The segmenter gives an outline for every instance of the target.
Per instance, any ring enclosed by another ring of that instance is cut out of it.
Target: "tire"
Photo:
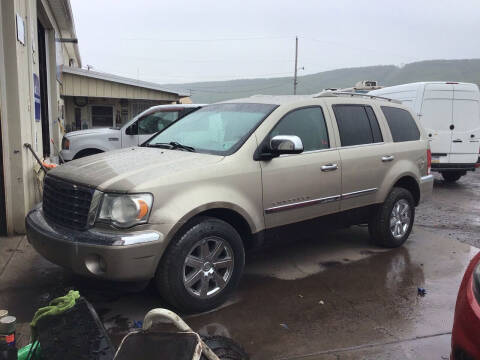
[[[451,172],[442,172],[442,176],[445,182],[449,183],[453,183],[460,179],[464,174],[463,173]]]
[[[188,225],[175,236],[162,257],[155,276],[155,282],[158,290],[165,301],[178,310],[187,313],[208,311],[224,303],[238,285],[244,268],[245,260],[245,254],[242,239],[236,230],[227,222],[211,217],[199,217]]]
[[[374,211],[369,222],[369,231],[372,242],[376,245],[389,248],[395,248],[401,246],[407,239],[412,229],[415,215],[415,204],[413,196],[410,191],[403,188],[395,187],[388,195],[384,203],[378,206]],[[397,205],[400,205],[402,215],[394,216],[394,205],[398,210]],[[408,214],[408,220],[403,214]],[[394,228],[391,230],[391,221]],[[404,222],[409,225],[406,228]],[[396,232],[395,237],[392,231]],[[403,205],[407,204],[408,208]]]
[[[213,336],[211,337],[202,337],[202,339],[209,348],[218,356],[220,360],[250,360],[248,355],[243,348],[230,339],[222,336]],[[208,360],[203,354],[200,360]]]

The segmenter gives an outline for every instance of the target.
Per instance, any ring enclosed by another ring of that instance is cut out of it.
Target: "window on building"
[[[343,104],[341,105],[332,105],[340,134],[341,146],[350,146],[374,143],[383,141],[379,125],[372,108],[368,106],[358,105]]]
[[[138,121],[138,134],[140,135],[153,134],[162,130],[178,119],[179,115],[179,111],[159,111],[145,116]]]
[[[301,139],[304,147],[304,151],[309,151],[329,148],[329,140],[328,133],[322,109],[319,107],[309,107],[292,111],[282,118],[270,135],[270,138],[279,135],[296,135]]]
[[[91,107],[91,114],[92,126],[93,128],[106,127],[113,127],[113,106],[100,106],[96,105]]]
[[[418,140],[420,137],[420,132],[417,126],[415,121],[409,112],[403,109],[394,107],[382,106],[381,108],[385,116],[391,132],[392,136],[394,142],[400,142]]]

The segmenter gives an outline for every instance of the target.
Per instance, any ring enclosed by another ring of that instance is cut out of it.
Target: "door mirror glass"
[[[137,135],[137,124],[135,123],[131,125],[125,130],[125,133],[128,135]]]
[[[276,155],[287,154],[297,154],[302,153],[304,149],[302,141],[299,136],[291,135],[278,135],[273,137],[270,141],[270,149],[272,153]]]

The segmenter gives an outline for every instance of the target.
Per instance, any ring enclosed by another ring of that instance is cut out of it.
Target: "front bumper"
[[[154,230],[123,232],[118,232],[92,228],[84,231],[73,230],[57,225],[49,223],[44,217],[41,205],[30,211],[26,218],[26,227],[28,240],[35,250],[48,260],[56,264],[71,270],[76,274],[105,279],[121,281],[133,281],[150,279],[154,276],[159,259],[165,248],[164,234]]]
[[[65,161],[69,161],[73,160],[75,153],[71,150],[66,150],[64,149],[60,151],[60,154]]]
[[[433,175],[429,175],[421,177],[419,187],[420,185],[420,202],[422,202],[431,198],[432,197],[433,189],[434,179]]]

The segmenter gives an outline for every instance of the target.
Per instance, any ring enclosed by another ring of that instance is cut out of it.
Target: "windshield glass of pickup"
[[[207,106],[182,118],[148,141],[144,146],[158,146],[167,145],[171,143],[177,143],[194,149],[194,151],[221,155],[227,155],[236,151],[243,143],[257,126],[269,115],[276,105],[266,104],[234,103],[236,104],[219,104]]]

